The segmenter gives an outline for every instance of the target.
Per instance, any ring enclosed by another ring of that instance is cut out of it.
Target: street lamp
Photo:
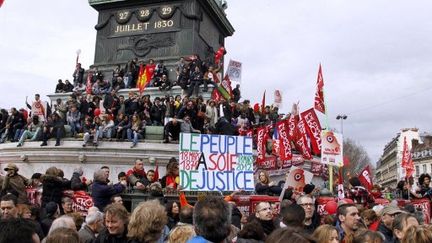
[[[343,120],[346,120],[347,119],[347,115],[343,114],[338,114],[340,115],[337,115],[336,119],[339,120],[341,120],[341,132],[343,135]]]

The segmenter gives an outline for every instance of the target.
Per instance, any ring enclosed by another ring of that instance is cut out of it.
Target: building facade
[[[420,141],[420,136],[417,128],[406,128],[401,130],[384,148],[383,153],[378,162],[377,161],[377,166],[375,179],[375,183],[384,187],[396,188],[397,182],[402,179],[405,175],[405,171],[401,167],[402,156],[404,143],[404,139],[406,138],[408,146],[411,150],[413,141]]]
[[[423,173],[432,174],[432,135],[430,134],[423,134],[419,137],[421,137],[421,141],[419,141],[413,140],[412,157],[415,166],[414,167],[415,169],[414,176],[417,182],[418,177]]]

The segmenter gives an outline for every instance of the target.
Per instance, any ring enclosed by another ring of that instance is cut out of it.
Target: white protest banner
[[[239,190],[254,191],[254,184],[253,154],[252,145],[253,147],[252,137],[205,134],[198,134],[180,133],[179,156],[180,184],[183,191],[234,191]]]
[[[321,152],[321,163],[335,166],[339,167],[343,166],[343,141],[342,134],[341,134],[326,130],[325,130],[321,132],[321,139],[322,143]]]
[[[230,60],[229,63],[228,67],[227,74],[231,81],[235,81],[241,83],[242,64],[241,62]]]

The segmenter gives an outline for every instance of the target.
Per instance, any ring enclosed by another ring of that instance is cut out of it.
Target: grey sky
[[[307,110],[313,103],[318,65],[322,62],[329,126],[339,128],[340,124],[335,118],[338,113],[347,114],[348,118],[344,124],[344,133],[365,147],[374,162],[378,159],[384,146],[402,127],[418,127],[422,131],[432,131],[430,106],[432,86],[432,46],[432,21],[430,17],[432,2],[426,0],[412,1],[338,1],[285,1],[229,0],[227,15],[236,30],[235,35],[226,39],[227,61],[231,58],[243,62],[242,96],[249,98],[254,102],[260,102],[264,88],[268,92],[267,101],[271,102],[274,89],[280,89],[283,94],[282,112],[289,112],[292,103],[300,100],[301,110]],[[45,95],[54,91],[58,78],[71,80],[77,48],[82,50],[80,61],[86,69],[93,62],[96,31],[97,14],[85,0],[73,1],[50,1],[6,0],[0,12],[0,107],[23,107],[26,95],[31,99],[36,91],[46,99]],[[325,117],[320,117],[324,126]]]

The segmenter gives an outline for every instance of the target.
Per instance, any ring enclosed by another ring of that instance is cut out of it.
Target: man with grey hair
[[[62,228],[69,228],[74,230],[75,232],[76,230],[76,226],[74,221],[73,218],[67,215],[64,215],[54,220],[46,237],[48,237],[55,229]]]
[[[315,229],[319,226],[319,221],[315,220],[313,219],[316,219],[315,212],[315,203],[313,198],[309,195],[302,195],[296,201],[299,206],[303,207],[305,213],[304,228],[307,233],[313,233]]]
[[[78,232],[80,240],[83,243],[91,243],[95,241],[96,239],[96,235],[104,229],[103,220],[103,215],[104,214],[99,211],[95,211],[90,213],[86,216],[85,223],[85,224]]]
[[[92,185],[92,196],[94,204],[101,212],[110,202],[110,200],[113,195],[120,194],[125,189],[127,184],[126,179],[117,184],[113,185],[108,185],[108,179],[106,174],[104,170],[99,170],[94,173],[94,181]]]

